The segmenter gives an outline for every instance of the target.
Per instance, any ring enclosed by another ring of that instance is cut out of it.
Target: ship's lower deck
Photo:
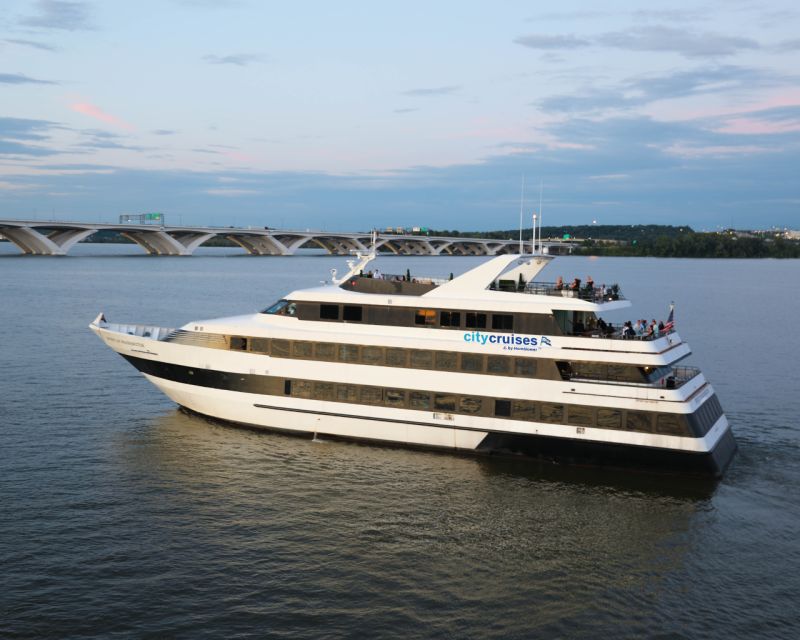
[[[440,449],[488,455],[518,455],[548,460],[558,463],[641,469],[656,472],[684,472],[716,476],[721,476],[736,451],[736,444],[726,420],[723,415],[706,437],[698,440],[695,447],[670,448],[634,444],[622,438],[609,441],[554,435],[550,425],[533,423],[520,424],[498,419],[485,420],[485,427],[457,425],[453,414],[415,411],[298,398],[263,395],[195,385],[145,374],[148,380],[179,405],[201,415],[248,427],[292,433],[298,435],[318,436],[349,440]]]

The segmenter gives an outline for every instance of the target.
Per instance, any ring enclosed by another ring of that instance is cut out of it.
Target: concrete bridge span
[[[75,244],[102,230],[116,231],[141,247],[150,255],[190,256],[200,246],[214,237],[224,238],[238,245],[252,255],[293,255],[298,249],[314,247],[323,249],[330,254],[346,255],[356,250],[367,250],[371,242],[371,232],[338,232],[307,230],[303,231],[260,228],[167,226],[138,224],[93,223],[56,221],[0,220],[0,234],[19,248],[23,253],[31,255],[66,255]],[[378,233],[376,243],[379,252],[401,255],[494,255],[519,252],[518,240],[426,236]],[[559,242],[545,242],[552,253],[569,253],[575,244]],[[531,252],[531,244],[528,240],[523,250]]]

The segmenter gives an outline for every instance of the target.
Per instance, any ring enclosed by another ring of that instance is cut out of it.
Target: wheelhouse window
[[[339,306],[330,304],[320,304],[320,319],[327,320],[339,320]]]
[[[353,306],[345,305],[343,309],[343,320],[346,322],[362,322],[362,306]]]
[[[278,314],[288,306],[289,301],[285,299],[282,299],[260,312],[262,313],[269,314]]]
[[[507,331],[513,331],[513,315],[509,314],[492,314],[492,329],[496,330]]]

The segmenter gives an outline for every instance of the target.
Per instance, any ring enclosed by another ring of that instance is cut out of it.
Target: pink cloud
[[[734,118],[728,120],[720,127],[714,130],[721,133],[740,134],[746,135],[751,134],[777,134],[798,131],[800,131],[800,121],[771,122],[754,118]]]
[[[98,107],[89,103],[83,102],[79,102],[71,105],[72,110],[112,125],[129,131],[135,129],[132,125],[113,115],[106,113]]]
[[[756,154],[774,152],[774,149],[752,145],[736,145],[726,146],[722,145],[710,146],[694,146],[678,142],[662,149],[665,153],[685,158],[717,157],[722,158],[740,155],[752,155]]]

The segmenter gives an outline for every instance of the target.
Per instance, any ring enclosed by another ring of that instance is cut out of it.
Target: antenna
[[[519,226],[519,253],[524,255],[522,230],[523,224],[524,195],[525,183],[525,177],[523,173],[521,184],[521,199],[520,203]]]
[[[536,255],[536,237],[537,239],[536,231],[537,215],[534,211],[532,218],[533,222],[532,231],[532,254]]]
[[[540,179],[540,188],[539,211],[539,242],[540,250],[543,251],[542,246],[542,226],[543,218],[542,201],[542,197],[543,189],[542,182]]]

